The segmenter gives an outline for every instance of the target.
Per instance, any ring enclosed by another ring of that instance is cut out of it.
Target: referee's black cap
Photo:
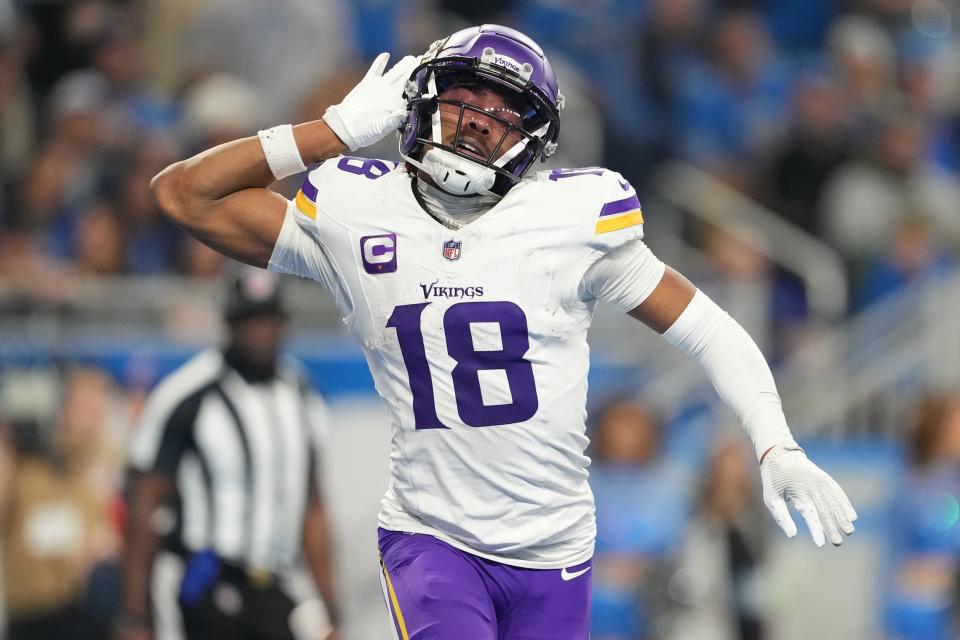
[[[281,281],[273,274],[259,269],[245,269],[229,280],[224,308],[224,316],[227,322],[232,322],[253,316],[271,316],[281,318],[287,318]]]

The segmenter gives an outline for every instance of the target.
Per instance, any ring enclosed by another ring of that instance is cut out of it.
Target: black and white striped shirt
[[[201,352],[159,384],[148,399],[131,439],[128,451],[130,467],[136,471],[165,473],[175,478],[179,500],[178,539],[174,541],[189,551],[211,550],[226,560],[251,568],[281,573],[295,563],[300,553],[302,525],[310,482],[317,482],[316,470],[322,431],[326,426],[326,407],[317,395],[309,391],[299,371],[290,365],[280,367],[275,378],[251,384],[227,364],[221,352],[212,349]]]

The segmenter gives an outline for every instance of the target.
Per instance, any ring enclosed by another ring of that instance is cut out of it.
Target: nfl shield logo
[[[461,241],[456,241],[451,239],[451,240],[444,242],[442,254],[447,260],[454,261],[460,259],[461,247]]]

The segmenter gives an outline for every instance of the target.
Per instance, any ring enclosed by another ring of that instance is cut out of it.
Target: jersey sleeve
[[[333,297],[338,308],[345,317],[353,309],[349,292],[338,268],[335,253],[338,235],[343,233],[337,222],[329,216],[318,201],[320,190],[329,169],[325,163],[309,173],[294,199],[289,201],[283,225],[267,267],[269,271],[289,274],[311,279],[321,284]]]
[[[616,306],[626,312],[638,307],[652,292],[662,279],[665,269],[664,263],[657,258],[641,239],[636,238],[597,258],[587,270],[581,282],[581,299],[598,299]]]
[[[644,219],[639,199],[632,185],[616,172],[605,171],[601,177],[598,204],[594,205],[595,217],[592,221],[590,247],[592,251],[579,285],[579,297],[585,301],[597,299],[614,305],[625,311],[634,309],[652,292],[662,277],[665,267],[642,240]]]

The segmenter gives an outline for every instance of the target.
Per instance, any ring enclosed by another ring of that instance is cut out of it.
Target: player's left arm
[[[844,492],[832,478],[809,460],[794,440],[788,427],[770,368],[755,343],[739,324],[681,274],[661,262],[639,238],[635,237],[606,252],[587,269],[581,284],[583,296],[612,303],[647,325],[693,357],[706,373],[720,396],[737,414],[753,442],[760,465],[765,502],[778,525],[792,538],[797,529],[787,509],[786,500],[791,501],[804,518],[817,545],[822,546],[827,538],[836,546],[842,543],[844,534],[851,535],[856,514]]]
[[[771,371],[760,350],[742,326],[674,269],[665,266],[660,282],[645,299],[627,313],[653,329],[694,358],[707,374],[720,396],[736,413],[752,439],[760,464],[764,501],[777,523],[790,538],[797,533],[797,529],[787,509],[786,500],[791,501],[804,519],[816,544],[821,547],[827,538],[834,545],[842,544],[844,536],[853,533],[856,513],[845,493],[834,479],[808,459],[791,435]]]

